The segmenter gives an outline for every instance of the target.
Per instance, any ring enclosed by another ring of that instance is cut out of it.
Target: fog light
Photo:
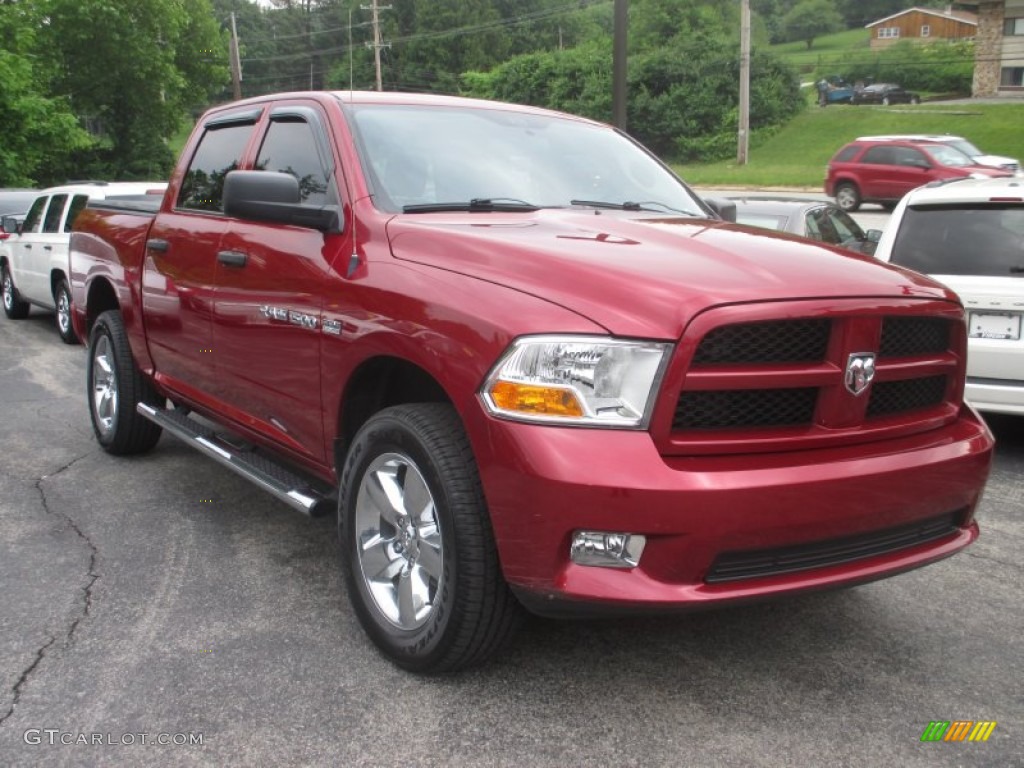
[[[578,531],[573,536],[570,553],[572,561],[580,565],[616,568],[632,568],[638,566],[647,538],[642,535],[618,533],[586,531]]]

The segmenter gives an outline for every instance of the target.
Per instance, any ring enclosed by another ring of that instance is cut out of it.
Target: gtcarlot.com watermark
[[[29,745],[111,745],[122,746],[145,745],[174,746],[202,746],[204,737],[202,733],[125,733],[117,734],[110,732],[70,732],[52,729],[29,728],[23,734],[23,741]]]

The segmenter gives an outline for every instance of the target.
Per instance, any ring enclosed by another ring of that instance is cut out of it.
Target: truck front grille
[[[888,430],[933,426],[957,413],[961,399],[965,339],[961,314],[947,305],[935,312],[936,303],[919,311],[886,312],[883,306],[865,314],[846,314],[833,317],[803,317],[746,322],[731,322],[697,328],[694,342],[684,336],[682,350],[693,349],[688,364],[683,351],[681,385],[676,391],[666,453],[756,450],[772,450],[772,441],[788,450],[800,448],[799,439],[834,443],[870,433],[875,437]],[[874,379],[866,388],[857,389],[851,360],[873,355]]]
[[[739,364],[805,361],[819,361],[824,359],[829,338],[830,321],[826,319],[803,319],[734,324],[716,328],[704,337],[693,359],[693,364]]]

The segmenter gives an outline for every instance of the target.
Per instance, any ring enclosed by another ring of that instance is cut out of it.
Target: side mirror
[[[13,216],[4,216],[2,219],[2,228],[3,232],[9,235],[12,234],[18,234],[20,228],[17,219]]]
[[[714,212],[720,219],[734,223],[737,221],[737,207],[735,202],[727,198],[705,198],[704,201]]]
[[[882,230],[876,229],[870,229],[865,232],[865,237],[868,242],[877,243],[879,242],[882,235]]]
[[[319,206],[302,204],[299,182],[292,174],[267,171],[231,171],[226,175],[223,190],[223,203],[225,213],[230,216],[245,219],[278,223],[306,227],[326,232],[342,232],[342,224],[338,206],[332,205]]]

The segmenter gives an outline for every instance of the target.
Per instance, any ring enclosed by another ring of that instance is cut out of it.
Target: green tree
[[[28,3],[2,3],[0,7],[0,139],[0,186],[29,186],[58,180],[73,153],[90,145],[89,136],[79,124],[66,99],[49,95],[45,87],[48,77],[44,62],[34,55],[35,31],[40,25],[40,18],[35,7]]]
[[[174,161],[166,144],[190,109],[204,105],[210,94],[219,91],[228,77],[225,34],[214,17],[208,0],[39,0],[48,20],[40,35],[40,53],[50,52],[57,68],[53,91],[70,99],[73,108],[105,139],[102,148],[81,160],[87,172],[123,178],[164,177]]]
[[[834,0],[802,0],[789,11],[783,18],[781,26],[788,40],[803,40],[806,44],[809,51],[812,47],[813,42],[816,37],[832,33],[843,29],[843,20],[836,8]]]

